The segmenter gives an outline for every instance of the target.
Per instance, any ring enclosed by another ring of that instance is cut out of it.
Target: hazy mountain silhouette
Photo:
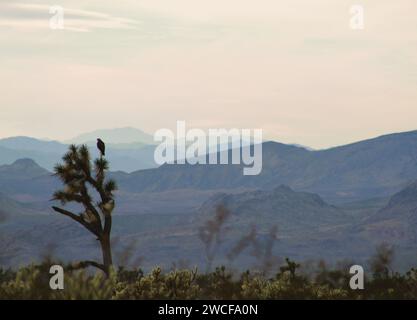
[[[124,128],[107,129],[97,130],[82,134],[76,137],[65,142],[69,144],[71,143],[78,144],[93,142],[99,137],[107,143],[112,144],[137,144],[139,143],[145,145],[154,144],[153,138],[154,137],[138,129],[130,127],[126,127]]]
[[[317,193],[327,201],[334,202],[359,200],[368,198],[389,196],[402,189],[417,177],[417,131],[408,132],[388,135],[326,150],[310,151],[299,147],[273,142],[263,143],[263,170],[259,176],[244,176],[241,165],[166,165],[153,169],[136,171],[129,174],[114,171],[111,175],[118,181],[121,191],[130,193],[155,192],[186,189],[190,190],[249,189],[272,189],[282,184],[287,185],[295,190]],[[143,158],[143,148],[138,150],[108,150],[108,157],[112,169],[117,170],[129,160],[132,166],[138,165],[135,159]],[[32,187],[37,194],[41,190],[47,190],[48,196],[53,189],[49,189],[54,183],[50,175],[36,181],[20,182],[11,172],[8,184],[18,189],[30,191]],[[148,149],[147,159],[153,158],[153,149]],[[34,183],[45,183],[44,188]],[[94,147],[92,151],[94,157],[97,153]],[[1,168],[4,172],[8,170],[8,166]],[[61,154],[56,159],[60,160]]]
[[[14,162],[10,165],[4,165],[0,166],[0,179],[5,186],[5,181],[22,180],[26,180],[35,178],[47,175],[50,175],[50,172],[43,168],[39,166],[36,162],[31,159],[19,159]]]
[[[61,153],[65,152],[67,148],[66,146],[57,141],[48,141],[22,136],[12,137],[0,139],[0,147],[2,147],[14,150],[36,151],[38,152],[55,153],[59,152]]]
[[[155,169],[138,171],[122,178],[119,184],[124,188],[135,192],[150,191],[160,191],[178,189],[198,189],[241,188],[257,188],[270,189],[281,184],[288,185],[296,190],[310,191],[318,194],[331,201],[347,200],[346,201],[376,197],[388,196],[398,191],[417,177],[417,131],[408,132],[388,135],[347,145],[319,151],[311,151],[291,145],[272,142],[263,143],[263,170],[259,176],[242,176],[242,166],[238,165],[164,165]]]
[[[55,141],[47,141],[26,137],[11,137],[13,138],[0,139],[0,165],[5,164],[9,164],[21,158],[28,158],[32,159],[45,168],[51,171],[56,163],[59,162],[62,156],[68,150],[68,145]],[[133,143],[124,143],[118,144],[106,143],[107,149],[109,154],[108,158],[112,164],[112,169],[129,172],[141,169],[153,168],[157,166],[154,160],[154,146],[149,145],[138,142]],[[92,149],[94,155],[96,151],[96,140],[87,143]]]

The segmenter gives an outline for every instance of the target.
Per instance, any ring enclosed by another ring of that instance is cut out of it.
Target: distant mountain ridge
[[[29,158],[34,160],[41,166],[51,171],[55,165],[60,161],[62,156],[68,149],[68,145],[57,141],[48,141],[27,137],[9,137],[11,138],[0,139],[0,165],[5,164],[10,164],[15,161],[22,158]],[[155,146],[140,141],[128,142],[132,140],[123,140],[123,143],[109,143],[105,140],[109,156],[107,157],[112,163],[112,169],[129,172],[137,170],[158,167],[154,160],[154,150]],[[96,139],[89,141],[82,142],[88,144],[91,148],[91,152],[95,157],[98,153],[96,146]],[[142,139],[142,141],[149,140],[146,134],[141,135],[136,134],[133,138]],[[141,131],[135,130],[136,133]]]
[[[49,152],[53,153],[65,149],[65,145],[64,145],[57,141],[51,141],[41,140],[29,137],[21,136],[15,136],[17,137],[12,137],[0,139],[0,147],[17,150],[25,150]]]
[[[246,226],[251,224],[262,225],[269,228],[273,222],[279,224],[280,229],[300,229],[305,228],[310,229],[328,225],[334,225],[338,223],[346,221],[344,214],[340,209],[328,204],[316,194],[303,192],[296,192],[284,184],[271,190],[262,190],[248,191],[234,194],[222,193],[215,195],[204,203],[199,210],[201,214],[208,217],[212,216],[217,206],[221,205],[229,209],[236,219],[237,223],[241,223]]]
[[[50,172],[43,168],[39,166],[36,162],[31,159],[19,159],[9,165],[0,166],[0,181],[8,180],[17,179],[17,180],[30,179],[43,176],[51,174]]]
[[[312,151],[295,146],[272,142],[263,142],[263,170],[259,176],[243,176],[241,165],[164,165],[159,168],[135,171],[129,174],[114,171],[110,175],[118,181],[121,191],[134,193],[147,192],[156,192],[186,189],[195,190],[242,189],[272,189],[282,184],[287,185],[295,190],[317,193],[328,202],[351,201],[369,198],[389,196],[400,190],[417,178],[417,131],[408,132],[388,135],[326,150]],[[112,170],[122,170],[122,164],[132,159],[131,166],[137,165],[138,158],[143,160],[145,149],[149,167],[153,158],[153,147],[146,147],[136,150],[123,150],[109,149],[108,158]],[[52,186],[51,176],[37,180]],[[29,190],[34,181],[29,181],[22,189]],[[66,145],[62,149],[54,162],[59,162]],[[98,156],[97,148],[92,148],[92,156]]]
[[[370,218],[370,221],[377,221],[394,219],[398,219],[405,218],[408,222],[410,227],[412,224],[416,231],[417,236],[417,180],[415,182],[409,185],[405,188],[393,195],[390,199],[387,205]]]
[[[84,143],[95,142],[97,138],[100,138],[107,143],[112,144],[131,144],[140,143],[144,145],[154,144],[153,136],[148,134],[141,130],[135,128],[129,127],[123,127],[125,128],[106,129],[96,130],[91,132],[85,133],[64,142],[67,144],[75,143],[76,144],[80,144]]]
[[[385,242],[400,248],[411,250],[415,253],[415,248],[417,241],[417,180],[392,196],[387,205],[376,212],[363,221],[356,228],[352,230],[352,234],[358,234],[366,239],[372,240],[375,243],[381,243]]]
[[[1,193],[0,194],[0,219],[11,219],[15,217],[19,217],[27,215],[35,215],[44,214],[41,212],[36,210],[25,204],[24,204],[12,199]]]
[[[328,200],[344,200],[349,201],[368,198],[389,196],[398,191],[417,177],[417,131],[408,132],[383,136],[347,145],[319,151],[311,151],[291,145],[272,142],[263,142],[263,168],[261,174],[256,176],[242,176],[242,165],[165,165],[155,169],[134,172],[122,179],[121,185],[136,192],[148,191],[152,192],[179,189],[199,189],[203,190],[225,188],[256,188],[270,189],[282,184],[288,185],[296,190],[318,193]]]

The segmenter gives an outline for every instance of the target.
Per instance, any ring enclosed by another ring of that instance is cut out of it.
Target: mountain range
[[[168,164],[152,169],[134,171],[130,173],[113,171],[110,175],[117,180],[122,193],[142,193],[161,192],[186,189],[203,191],[224,189],[229,190],[237,190],[272,189],[282,184],[287,185],[295,190],[317,193],[327,201],[337,203],[389,196],[405,187],[417,178],[417,131],[408,132],[388,135],[326,150],[312,151],[300,147],[273,142],[263,142],[263,168],[261,174],[254,176],[243,176],[241,165],[184,165]],[[44,191],[47,199],[57,185],[56,179],[46,170],[40,167],[34,160],[27,159],[17,161],[10,165],[0,166],[0,181],[3,185],[1,193],[39,194]],[[29,158],[32,151],[31,144],[36,151],[50,152],[57,149],[57,163],[67,147],[55,142],[27,142],[25,139],[18,139],[19,152]],[[118,165],[114,166],[114,150],[110,149],[108,153],[111,169],[118,170]],[[0,146],[12,147],[12,140],[0,140]],[[92,147],[93,156],[98,152]],[[25,179],[24,184],[20,179]],[[26,171],[22,171],[22,165]]]
[[[97,130],[79,135],[78,136],[64,142],[67,144],[95,143],[97,138],[100,138],[110,145],[114,145],[121,144],[126,146],[131,145],[135,145],[139,144],[146,145],[150,145],[154,144],[153,136],[144,132],[142,130],[130,127],[126,127],[122,128],[108,129]]]
[[[242,176],[242,166],[238,165],[165,165],[155,169],[138,171],[120,178],[120,183],[123,188],[136,192],[156,192],[175,189],[199,189],[197,190],[246,188],[253,189],[270,189],[279,185],[284,184],[300,191],[307,191],[317,193],[330,202],[351,201],[375,197],[389,196],[398,191],[417,178],[417,131],[387,135],[372,139],[325,150],[313,151],[291,145],[287,145],[275,142],[263,142],[263,170],[258,176]]]
[[[199,238],[199,228],[212,218],[217,206],[221,204],[231,210],[231,216],[226,221],[221,245],[217,254],[216,263],[233,264],[238,268],[245,268],[254,263],[254,258],[250,251],[244,251],[232,262],[226,258],[234,247],[255,228],[257,239],[266,239],[271,228],[278,227],[277,240],[273,249],[273,254],[280,257],[287,256],[297,260],[304,260],[326,258],[330,263],[346,259],[360,263],[366,263],[374,251],[376,246],[384,242],[394,245],[398,259],[396,267],[405,269],[417,261],[413,253],[417,248],[415,240],[417,234],[415,198],[411,197],[400,198],[410,192],[411,185],[388,199],[336,206],[328,204],[316,194],[295,191],[286,186],[280,186],[271,190],[259,190],[228,193],[224,191],[210,196],[200,205],[189,211],[155,211],[147,213],[114,214],[114,226],[115,252],[122,252],[132,244],[131,260],[140,260],[143,268],[148,269],[157,264],[168,267],[174,262],[181,261],[204,267],[204,247]],[[82,228],[65,217],[54,214],[36,214],[34,209],[28,212],[28,205],[19,202],[2,195],[0,201],[13,211],[0,226],[0,260],[7,261],[7,265],[14,266],[39,260],[52,247],[54,256],[65,261],[89,258],[99,258],[99,250],[91,235]],[[178,198],[173,195],[168,203],[174,204]],[[141,199],[144,206],[148,205],[145,199]],[[164,202],[163,193],[158,193]],[[395,208],[400,202],[402,208]]]
[[[35,161],[41,166],[51,171],[55,165],[59,162],[62,156],[66,151],[70,143],[81,144],[86,144],[91,147],[93,155],[97,157],[98,153],[95,147],[97,137],[103,138],[106,142],[108,158],[112,163],[112,169],[128,172],[142,169],[153,168],[157,166],[154,160],[154,150],[153,137],[140,130],[132,128],[119,128],[121,129],[99,130],[84,134],[64,142],[41,140],[29,137],[13,137],[0,139],[0,164],[10,164],[15,161],[22,158],[29,158]]]
[[[282,185],[270,190],[262,190],[246,191],[232,194],[228,193],[219,193],[213,196],[202,205],[199,211],[203,215],[208,217],[214,213],[215,208],[222,206],[228,208],[237,221],[235,223],[239,224],[244,221],[243,225],[256,224],[266,227],[270,227],[271,221],[279,221],[280,231],[294,228],[303,229],[307,228],[311,230],[328,225],[334,225],[340,223],[346,222],[346,217],[340,209],[325,202],[321,197],[316,194],[304,192],[296,192],[287,186]]]
[[[135,136],[130,127],[126,132],[131,132],[135,139],[143,139],[134,143],[130,140],[124,140],[124,134],[118,134],[114,139],[118,144],[107,144],[107,152],[114,178],[118,180],[122,190],[136,193],[143,192],[157,192],[182,189],[207,190],[244,188],[245,189],[270,189],[283,184],[287,185],[297,190],[317,193],[330,202],[350,201],[375,197],[388,196],[398,191],[417,178],[417,131],[391,134],[343,146],[322,150],[309,150],[302,147],[274,142],[263,142],[263,168],[261,174],[256,176],[242,176],[242,165],[175,165],[167,164],[157,168],[153,156],[155,145],[141,145],[150,137],[139,130]],[[67,145],[54,141],[42,141],[25,137],[17,137],[0,140],[0,164],[9,164],[21,158],[29,158],[50,171],[67,149]],[[100,131],[78,137],[73,141],[80,141],[99,135],[106,136],[114,131]],[[93,141],[90,145],[94,157],[98,154]]]
[[[259,176],[243,176],[241,165],[186,165],[169,164],[156,168],[129,172],[113,171],[108,174],[117,181],[119,188],[116,199],[114,235],[121,243],[137,242],[137,255],[146,256],[146,266],[162,263],[168,265],[176,259],[188,259],[200,265],[204,263],[198,230],[213,214],[218,205],[225,205],[232,213],[220,255],[224,257],[237,241],[249,231],[252,225],[256,225],[260,237],[264,237],[272,226],[277,225],[279,238],[274,250],[277,255],[289,256],[295,259],[311,259],[321,257],[331,260],[352,259],[366,261],[380,242],[387,241],[395,245],[402,265],[417,262],[412,253],[417,249],[417,161],[417,131],[387,135],[339,147],[316,151],[297,146],[271,142],[263,142],[263,170]],[[51,141],[30,141],[25,138],[1,140],[0,147],[13,151],[22,158],[0,166],[0,235],[4,241],[0,248],[10,265],[24,263],[39,255],[48,242],[58,244],[62,259],[76,259],[96,254],[97,247],[84,230],[65,218],[51,212],[51,194],[62,185],[53,174],[31,158],[32,151],[63,155],[67,145]],[[250,255],[243,255],[239,264],[246,267],[250,262]],[[114,168],[111,156],[115,149],[109,148],[110,167]]]

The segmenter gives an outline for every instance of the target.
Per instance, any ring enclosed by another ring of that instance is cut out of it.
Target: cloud
[[[136,126],[149,131],[175,124],[177,119],[185,119],[191,126],[262,127],[266,136],[290,143],[297,142],[317,148],[346,143],[382,133],[415,129],[417,90],[417,46],[415,10],[417,6],[416,0],[402,0],[400,6],[389,0],[368,1],[366,5],[365,30],[355,32],[349,28],[349,0],[296,0],[286,5],[274,0],[263,0],[262,5],[252,0],[142,0],[111,1],[95,0],[57,0],[50,2],[64,6],[67,32],[49,32],[49,0],[19,0],[14,4],[9,0],[0,0],[0,44],[1,83],[0,136],[32,135],[63,139],[91,129],[91,118],[100,113],[99,127]],[[63,117],[72,126],[62,126]]]
[[[0,27],[16,28],[35,31],[36,30],[49,28],[49,22],[53,15],[50,11],[51,6],[44,4],[15,3],[9,2],[4,2],[0,4]],[[64,22],[65,30],[79,32],[90,32],[96,29],[111,29],[115,30],[124,29],[135,29],[140,25],[140,21],[122,17],[115,16],[103,12],[75,9],[63,7],[64,13]]]

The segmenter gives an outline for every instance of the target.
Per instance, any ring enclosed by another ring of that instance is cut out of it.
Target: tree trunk
[[[107,276],[109,276],[110,270],[111,265],[112,267],[112,257],[110,241],[110,235],[103,235],[100,241],[102,250],[103,260],[104,272],[105,272]]]

